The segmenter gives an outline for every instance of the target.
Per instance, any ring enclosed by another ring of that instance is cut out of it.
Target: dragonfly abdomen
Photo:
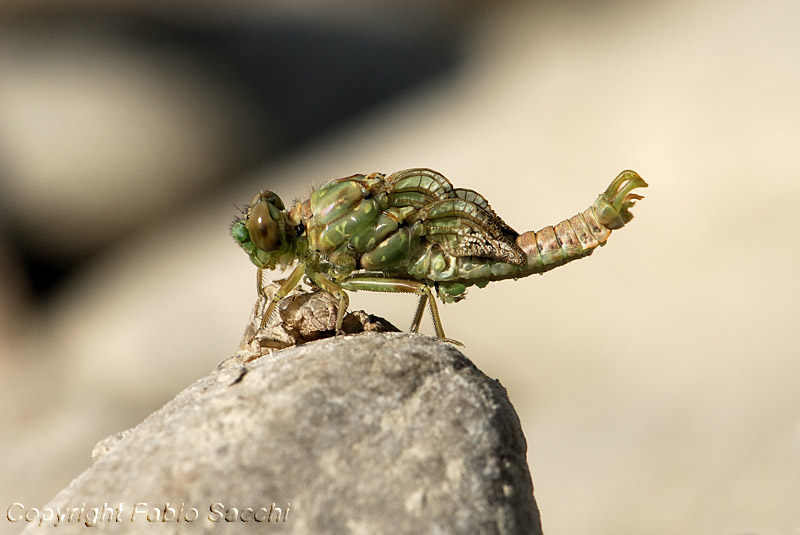
[[[547,226],[536,232],[531,231],[521,234],[516,241],[520,248],[526,253],[527,261],[524,270],[526,274],[545,272],[570,261],[590,255],[596,247],[603,245],[607,240],[611,231],[597,221],[592,206],[582,213],[562,221],[554,226]]]
[[[535,232],[526,232],[517,237],[516,242],[528,258],[523,269],[525,275],[544,272],[574,260],[590,255],[594,249],[605,244],[612,231],[621,228],[634,217],[629,210],[641,196],[629,192],[634,189],[647,186],[643,179],[634,171],[622,171],[591,206],[582,212],[553,226],[549,226]]]

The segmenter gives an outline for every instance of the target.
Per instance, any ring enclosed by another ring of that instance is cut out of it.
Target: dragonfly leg
[[[263,271],[260,267],[257,270],[256,285],[257,283],[257,294],[262,297],[267,298],[265,291],[264,293],[263,280]]]
[[[310,271],[309,276],[313,282],[319,286],[323,290],[339,299],[335,328],[336,334],[343,334],[342,325],[345,314],[349,305],[349,297],[343,288],[323,274],[315,271]]]
[[[362,290],[384,292],[411,293],[419,295],[420,299],[412,326],[412,332],[417,332],[414,327],[418,330],[426,302],[430,305],[431,313],[437,337],[444,340],[457,345],[464,345],[457,341],[446,338],[433,294],[427,285],[418,281],[377,277],[370,275],[352,275],[340,283],[343,288],[354,291]]]
[[[435,329],[439,338],[452,344],[457,346],[464,347],[464,344],[454,339],[448,338],[445,336],[436,301],[429,287],[425,286],[424,288],[426,292],[427,301]],[[422,312],[418,311],[421,317]]]
[[[464,346],[459,342],[447,338],[445,337],[440,317],[438,311],[438,307],[434,298],[429,289],[426,285],[426,289],[428,294],[428,299],[427,299],[432,320],[437,333],[438,337],[449,341],[458,345]]]
[[[428,299],[426,294],[422,294],[419,298],[418,304],[409,331],[415,333],[419,331],[422,316]]]
[[[300,281],[305,271],[305,265],[299,262],[286,280],[285,280],[274,294],[262,316],[262,319],[259,327],[259,331],[264,328],[272,315],[279,301],[288,295]],[[260,283],[261,281],[261,269],[258,270],[260,294],[265,296],[263,288]]]

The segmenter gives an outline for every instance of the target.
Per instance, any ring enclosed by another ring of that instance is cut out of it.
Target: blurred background
[[[0,422],[0,505],[42,506],[87,467],[96,441],[136,424],[235,351],[255,300],[255,269],[229,236],[229,222],[260,188],[276,190],[287,203],[334,177],[425,166],[483,194],[505,221],[520,232],[555,223],[586,208],[620,170],[634,168],[650,183],[631,223],[590,258],[538,277],[472,288],[468,300],[441,308],[445,329],[484,372],[507,386],[529,442],[528,457],[545,530],[548,534],[800,534],[800,354],[797,333],[800,291],[794,214],[800,207],[800,31],[800,5],[796,2],[650,1],[494,2],[439,0],[423,3],[343,1],[133,2],[5,0],[0,7]],[[415,306],[414,297],[358,293],[351,303],[407,328]],[[1,520],[0,533],[17,532],[22,526]]]

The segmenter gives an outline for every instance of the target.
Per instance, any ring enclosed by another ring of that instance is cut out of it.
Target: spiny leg
[[[428,299],[426,294],[422,294],[419,298],[417,307],[409,331],[415,333],[419,331],[421,321],[424,311]]]
[[[438,311],[438,307],[435,299],[429,287],[425,286],[424,288],[427,295],[427,300],[433,324],[439,338],[452,344],[457,346],[464,347],[464,344],[454,339],[448,338],[444,335],[441,319]]]
[[[266,298],[267,297],[264,291],[263,284],[263,269],[259,268],[257,270],[256,284],[257,286],[257,294],[262,297]]]
[[[457,345],[464,346],[460,342],[450,339],[446,338],[443,330],[441,321],[436,302],[428,287],[426,286],[427,291],[428,295],[428,303],[431,316],[435,328],[439,337]]]
[[[275,309],[279,301],[288,295],[300,281],[305,271],[305,265],[299,262],[286,280],[285,280],[274,294],[262,316],[258,331],[264,328]],[[261,269],[258,270],[259,284],[259,294],[266,296],[261,282]]]
[[[416,281],[401,279],[384,278],[368,275],[353,275],[341,282],[341,286],[346,289],[355,291],[362,290],[382,292],[413,293],[421,296],[412,325],[412,332],[418,332],[413,329],[414,325],[418,330],[425,303],[429,303],[437,337],[454,344],[464,346],[460,342],[447,338],[444,332],[436,304],[430,289],[426,284]]]

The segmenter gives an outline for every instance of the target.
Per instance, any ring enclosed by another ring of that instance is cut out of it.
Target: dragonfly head
[[[291,253],[291,246],[294,236],[292,228],[287,222],[285,207],[279,196],[272,191],[260,191],[252,200],[243,217],[235,220],[231,228],[231,235],[248,254],[252,262],[258,267],[272,269],[291,260],[286,258],[287,253]]]

